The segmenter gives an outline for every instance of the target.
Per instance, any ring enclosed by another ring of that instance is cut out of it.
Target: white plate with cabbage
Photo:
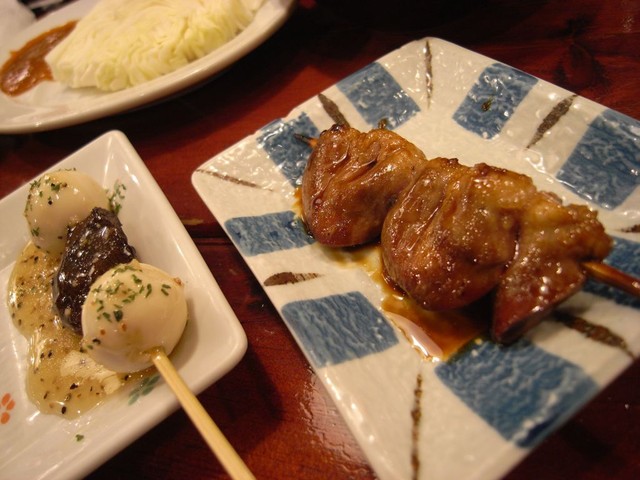
[[[154,102],[202,82],[229,66],[257,47],[273,34],[288,18],[295,4],[294,0],[263,0],[250,23],[233,38],[203,56],[150,80],[119,90],[111,91],[85,86],[79,88],[68,86],[56,81],[45,81],[18,96],[9,96],[0,91],[0,133],[24,133],[54,129],[73,125],[119,113]],[[13,51],[17,51],[31,40],[52,29],[83,18],[98,4],[98,0],[79,0],[44,17],[26,28],[0,48],[0,65],[4,65]],[[89,50],[75,57],[80,59],[89,55]],[[63,70],[70,76],[68,63]],[[147,60],[153,55],[138,55]],[[73,86],[82,83],[69,81]],[[103,50],[99,55],[105,57]]]

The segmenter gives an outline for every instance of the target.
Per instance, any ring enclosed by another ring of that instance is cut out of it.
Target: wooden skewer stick
[[[640,297],[640,279],[634,277],[626,273],[616,269],[604,263],[598,262],[584,262],[582,265],[585,269],[588,275],[597,280],[617,288],[637,297]]]
[[[255,480],[254,476],[213,421],[197,398],[185,383],[166,354],[162,346],[151,350],[152,361],[180,402],[183,408],[220,462],[233,480]]]
[[[293,136],[298,140],[306,144],[312,148],[315,148],[316,145],[318,140],[317,138],[311,137],[297,133],[294,133]]]

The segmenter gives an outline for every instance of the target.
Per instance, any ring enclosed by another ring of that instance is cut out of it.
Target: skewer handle
[[[617,288],[637,297],[640,297],[640,279],[634,277],[628,274],[614,268],[604,263],[598,262],[586,262],[582,264],[588,275],[597,280]]]
[[[183,408],[207,443],[214,454],[218,459],[233,480],[255,480],[254,476],[208,414],[197,398],[187,386],[162,348],[158,347],[151,351],[152,360],[157,369],[171,388],[181,404]]]

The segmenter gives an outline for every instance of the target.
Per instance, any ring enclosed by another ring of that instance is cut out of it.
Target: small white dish
[[[175,71],[140,85],[116,92],[103,92],[92,88],[74,89],[68,88],[56,82],[43,82],[21,96],[11,97],[0,92],[0,133],[24,133],[47,130],[74,125],[119,113],[151,103],[203,82],[232,64],[257,47],[273,34],[288,18],[296,4],[293,0],[265,0],[250,25],[229,42],[205,56]],[[0,65],[4,64],[12,51],[18,50],[28,41],[49,30],[72,20],[78,20],[88,13],[98,0],[78,0],[48,15],[26,28],[0,48]]]
[[[138,382],[115,393],[93,409],[70,421],[58,416],[41,414],[29,400],[25,390],[25,372],[27,365],[27,341],[14,326],[7,307],[7,283],[17,256],[29,239],[28,229],[22,214],[29,185],[25,185],[0,201],[0,216],[5,226],[0,233],[0,362],[3,366],[0,384],[0,395],[3,423],[0,427],[0,469],[3,478],[54,479],[82,478],[176,410],[179,405],[171,389],[160,379],[154,378],[150,385]],[[125,186],[119,217],[131,244],[136,248],[141,260],[159,267],[183,279],[189,310],[189,321],[180,342],[170,357],[192,392],[198,394],[234,367],[243,356],[247,345],[245,333],[192,240],[161,190],[127,139],[121,132],[113,131],[103,135],[48,170],[75,168],[90,175],[106,188],[112,190],[116,181]]]
[[[311,148],[294,135],[315,137],[332,125],[336,109],[356,128],[366,132],[382,121],[423,150],[427,157],[456,157],[464,164],[486,163],[530,175],[539,188],[554,192],[568,202],[590,204],[617,243],[607,262],[639,277],[640,237],[629,228],[640,223],[640,194],[634,169],[640,154],[640,122],[508,66],[439,39],[428,38],[405,45],[322,92],[330,102],[314,97],[200,166],[192,175],[193,185],[237,247],[288,326],[381,480],[413,479],[494,479],[502,476],[630,364],[640,353],[640,301],[592,282],[563,306],[564,311],[607,328],[627,345],[599,343],[553,319],[543,322],[517,344],[505,349],[481,338],[470,343],[455,357],[446,361],[427,361],[408,338],[407,322],[382,310],[383,291],[358,262],[349,262],[349,253],[321,247],[310,238],[297,217],[300,207],[296,191]]]

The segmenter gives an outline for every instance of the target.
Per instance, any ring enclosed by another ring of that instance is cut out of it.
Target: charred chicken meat
[[[528,176],[483,164],[464,166],[455,159],[436,158],[428,160],[417,147],[393,132],[379,128],[365,134],[347,126],[335,126],[319,135],[302,180],[302,202],[304,219],[312,235],[321,243],[332,246],[353,246],[380,239],[384,270],[388,279],[425,308],[431,310],[458,309],[490,294],[493,302],[491,335],[497,342],[510,343],[539,322],[546,313],[581,288],[586,278],[581,262],[603,260],[611,250],[612,242],[594,212],[585,206],[564,204],[552,193],[538,191]]]
[[[302,181],[303,205],[303,215],[314,237],[321,243],[336,247],[342,247],[363,244],[379,237],[383,222],[389,210],[408,183],[415,179],[428,163],[423,153],[416,147],[391,131],[383,129],[377,129],[365,134],[347,126],[337,125],[322,134],[308,161]]]

